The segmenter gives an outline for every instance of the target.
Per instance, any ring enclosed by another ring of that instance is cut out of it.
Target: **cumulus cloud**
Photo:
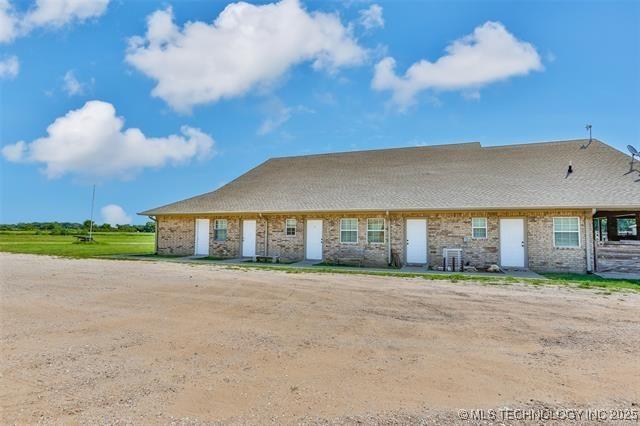
[[[24,18],[23,25],[27,28],[32,28],[42,26],[61,27],[73,21],[81,22],[91,18],[101,16],[106,10],[110,0],[36,0],[35,8],[31,9]]]
[[[0,43],[6,43],[12,41],[17,35],[17,29],[18,19],[11,5],[8,0],[0,0]]]
[[[40,163],[44,165],[44,173],[50,178],[57,178],[66,174],[104,178],[112,177],[127,178],[144,168],[151,167],[157,168],[169,164],[181,164],[193,159],[204,159],[212,155],[214,142],[212,138],[198,129],[186,126],[181,127],[181,134],[155,138],[145,136],[139,128],[124,129],[124,118],[116,116],[115,107],[109,103],[95,100],[87,102],[82,108],[70,111],[65,115],[55,120],[47,129],[47,135],[30,142],[20,141],[2,148],[2,154],[8,161],[19,162]]]
[[[377,4],[372,4],[369,8],[361,10],[359,13],[360,17],[359,22],[365,29],[370,30],[384,27],[383,10],[381,6]]]
[[[132,218],[125,211],[121,206],[114,204],[110,204],[101,208],[101,215],[104,223],[115,225],[132,224]]]
[[[422,60],[411,65],[403,76],[398,76],[395,71],[395,60],[390,57],[383,58],[376,66],[372,86],[376,91],[390,90],[393,94],[393,101],[403,108],[412,103],[417,93],[429,89],[442,91],[449,90],[461,90],[477,99],[480,87],[516,76],[526,75],[532,71],[542,71],[543,67],[540,56],[532,44],[517,39],[500,22],[487,22],[474,29],[473,33],[455,41],[445,48],[446,54],[433,62]]]
[[[0,43],[7,43],[12,41],[17,37],[26,35],[34,29],[40,27],[47,27],[58,28],[75,21],[80,22],[100,16],[106,11],[110,0],[36,0],[35,5],[23,13],[18,13],[13,7],[9,0],[0,0]]]
[[[18,75],[19,71],[19,61],[16,56],[12,56],[0,61],[0,79],[7,78],[14,78]]]
[[[310,61],[314,68],[333,72],[342,67],[360,64],[365,60],[366,52],[357,42],[348,26],[343,25],[336,14],[317,12],[307,12],[297,0],[283,0],[277,3],[254,5],[243,2],[229,4],[211,24],[199,21],[188,22],[181,28],[175,24],[171,8],[154,12],[147,18],[147,31],[144,37],[137,36],[130,39],[126,60],[131,65],[157,82],[152,94],[163,99],[178,111],[189,111],[193,106],[239,96],[261,85],[267,84],[283,76],[288,69],[297,64]]]

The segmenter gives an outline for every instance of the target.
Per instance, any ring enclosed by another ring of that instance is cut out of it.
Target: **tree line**
[[[91,220],[86,220],[82,223],[68,222],[34,222],[10,224],[0,224],[0,231],[34,231],[37,233],[45,233],[55,235],[70,235],[88,233],[91,226]],[[149,221],[142,225],[136,225],[122,224],[113,226],[109,224],[105,224],[99,225],[93,222],[93,232],[155,232],[155,222]]]

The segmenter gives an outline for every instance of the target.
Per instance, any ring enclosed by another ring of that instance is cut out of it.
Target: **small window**
[[[214,222],[214,240],[219,241],[226,241],[227,237],[227,220],[225,219],[216,219]]]
[[[554,236],[554,245],[557,247],[580,247],[580,240],[579,219],[575,217],[553,218]]]
[[[371,218],[367,220],[367,243],[384,243],[385,239],[385,229],[384,231],[385,220],[382,218]]]
[[[340,228],[340,243],[358,243],[358,220],[349,218],[350,219],[341,219]]]
[[[635,217],[620,217],[616,219],[617,225],[617,235],[622,237],[631,236],[637,236],[637,223]]]
[[[295,236],[296,234],[296,230],[297,220],[295,219],[286,219],[285,223],[286,233],[287,236]]]
[[[487,239],[487,218],[472,218],[472,237],[475,239]]]

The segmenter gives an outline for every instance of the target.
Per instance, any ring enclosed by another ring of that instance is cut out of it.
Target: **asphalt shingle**
[[[265,213],[288,212],[440,210],[469,210],[547,208],[615,208],[640,209],[640,185],[638,173],[624,175],[629,169],[629,156],[595,139],[585,148],[589,140],[576,140],[489,147],[475,143],[376,150],[275,158],[269,160],[217,190],[140,213],[146,215],[199,214],[211,213]],[[570,162],[574,172],[566,175]]]

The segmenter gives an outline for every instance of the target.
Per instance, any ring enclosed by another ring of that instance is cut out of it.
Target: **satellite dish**
[[[627,148],[632,155],[632,156],[636,156],[640,154],[633,146],[629,145],[627,145]]]

